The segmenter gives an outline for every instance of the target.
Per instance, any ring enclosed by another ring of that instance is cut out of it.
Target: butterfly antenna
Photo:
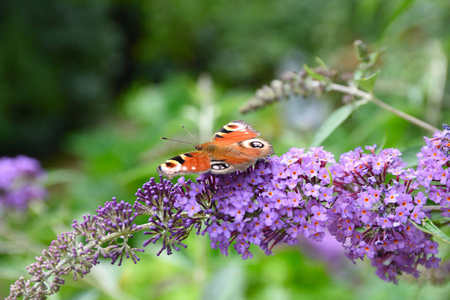
[[[188,131],[184,125],[181,125],[182,128],[191,136],[193,140],[197,142],[197,144],[200,144],[198,140]]]
[[[166,140],[170,141],[174,141],[175,142],[188,144],[193,145],[193,143],[185,141],[178,140],[174,139],[166,138],[167,137],[162,137],[160,138]]]

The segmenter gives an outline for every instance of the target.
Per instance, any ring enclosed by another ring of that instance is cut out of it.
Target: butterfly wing
[[[263,159],[274,153],[270,143],[258,137],[260,134],[249,124],[243,121],[231,121],[214,134],[210,142],[196,146],[197,151],[189,152],[175,156],[162,164],[157,169],[158,173],[164,175],[170,179],[177,175],[192,174],[201,174],[209,171],[214,174],[224,174],[239,170],[244,170],[256,163],[259,159]]]
[[[220,130],[215,133],[211,139],[211,142],[220,147],[220,146],[224,147],[235,143],[241,141],[257,137],[261,134],[254,129],[251,125],[241,120],[236,120],[238,121],[233,121],[223,126]]]
[[[212,138],[211,142],[201,146],[209,155],[211,159],[211,173],[216,174],[223,174],[232,172],[238,170],[244,170],[256,163],[259,159],[263,159],[274,153],[271,144],[260,138],[256,138],[261,134],[249,124],[243,121],[232,121],[221,128]]]
[[[157,168],[158,173],[164,175],[170,179],[175,176],[187,174],[199,174],[204,173],[209,171],[211,167],[210,160],[209,156],[205,152],[199,151],[194,151],[178,155],[173,157],[162,164]]]

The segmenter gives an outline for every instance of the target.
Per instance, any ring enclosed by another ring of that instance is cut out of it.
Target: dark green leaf
[[[397,8],[393,10],[392,11],[391,15],[387,17],[387,21],[383,27],[380,33],[378,40],[382,40],[387,32],[388,32],[389,27],[393,24],[410,9],[414,2],[414,0],[403,0],[403,2],[399,4]]]

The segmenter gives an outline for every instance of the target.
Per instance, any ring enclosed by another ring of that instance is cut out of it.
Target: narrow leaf
[[[425,217],[426,218],[422,219],[422,224],[420,225],[414,222],[415,221],[410,222],[413,223],[416,227],[422,231],[430,234],[436,237],[449,244],[450,244],[450,237],[448,236],[437,227],[434,224],[429,218]]]
[[[417,165],[418,164],[418,160],[417,153],[420,152],[421,146],[416,145],[416,146],[411,147],[406,149],[402,151],[402,155],[401,157],[403,161],[407,163],[407,167],[413,167]]]
[[[357,107],[353,105],[345,105],[334,111],[322,125],[314,137],[311,143],[311,146],[314,147],[320,146],[326,138],[332,134],[336,128],[346,120]]]
[[[384,134],[382,139],[381,139],[379,147],[382,148],[384,148],[388,139],[389,135],[389,133],[387,129],[386,130]]]
[[[304,68],[307,73],[313,78],[320,81],[327,82],[327,79],[322,75],[317,73],[312,70],[305,64],[304,63]]]

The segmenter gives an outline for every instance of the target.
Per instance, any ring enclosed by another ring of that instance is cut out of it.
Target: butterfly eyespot
[[[212,170],[224,170],[230,167],[231,166],[225,163],[214,163],[216,164],[212,164],[211,167]]]
[[[265,141],[261,139],[256,138],[254,139],[250,139],[239,143],[240,145],[246,148],[257,149],[265,149],[269,147],[271,148],[270,144],[269,144]],[[271,153],[268,152],[268,154],[267,156],[271,154]],[[268,151],[270,150],[266,150]]]
[[[252,148],[263,148],[264,146],[264,144],[258,141],[253,141],[255,142],[251,142],[250,145]]]
[[[172,168],[176,167],[176,164],[171,162],[166,162],[165,165],[167,168]]]

